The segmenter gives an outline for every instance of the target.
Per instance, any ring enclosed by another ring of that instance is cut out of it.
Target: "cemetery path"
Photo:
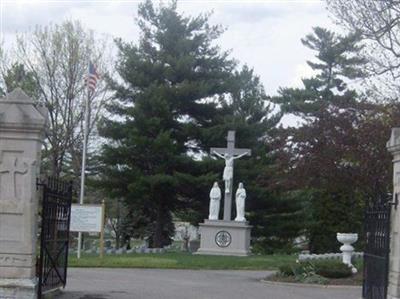
[[[169,270],[145,269],[68,268],[68,285],[56,299],[173,299],[283,299],[357,299],[361,297],[361,288],[327,288],[296,286],[269,285],[259,280],[272,273],[268,271],[231,271],[209,270]]]

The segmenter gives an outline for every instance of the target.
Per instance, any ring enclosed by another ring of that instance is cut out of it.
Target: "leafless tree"
[[[47,139],[44,156],[51,174],[57,176],[66,171],[65,165],[69,164],[69,170],[78,176],[81,163],[81,158],[83,139],[84,104],[87,97],[87,88],[85,81],[88,71],[89,60],[96,64],[100,74],[109,73],[112,66],[108,40],[104,37],[98,39],[92,31],[87,30],[78,22],[67,21],[58,25],[50,25],[43,27],[38,26],[33,31],[18,35],[14,58],[25,66],[27,70],[33,73],[39,92],[38,101],[46,106],[49,111],[49,127],[46,134]],[[89,110],[90,118],[89,131],[92,137],[104,103],[108,100],[110,95],[107,91],[106,82],[100,80],[94,93],[89,99]]]
[[[5,81],[5,76],[6,70],[10,68],[11,66],[9,62],[9,58],[5,50],[3,41],[0,41],[0,96],[4,96],[7,90],[6,84]]]
[[[328,9],[333,15],[338,23],[351,32],[357,32],[362,38],[365,45],[363,53],[368,62],[367,67],[371,76],[365,80],[364,84],[366,85],[368,98],[383,99],[398,99],[400,95],[400,1],[396,0],[382,0],[378,1],[374,0],[326,0]]]
[[[368,46],[365,53],[371,62],[370,67],[374,74],[379,75],[388,73],[397,80],[400,76],[400,1],[392,0],[382,0],[378,1],[374,0],[326,0],[328,9],[336,18],[339,24],[343,25],[348,30],[359,33]]]

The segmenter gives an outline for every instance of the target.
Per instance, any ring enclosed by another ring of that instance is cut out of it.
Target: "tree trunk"
[[[51,154],[52,161],[51,168],[51,176],[56,177],[58,177],[59,174],[58,167],[57,154],[53,151]]]
[[[116,249],[119,249],[120,247],[120,235],[117,229],[116,234]]]
[[[158,205],[157,210],[156,219],[156,223],[154,235],[152,245],[153,248],[159,248],[163,247],[163,224],[162,213],[162,209],[161,205]]]

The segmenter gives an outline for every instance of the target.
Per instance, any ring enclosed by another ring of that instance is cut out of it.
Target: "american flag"
[[[101,78],[97,72],[96,68],[92,62],[90,62],[89,65],[89,71],[88,75],[87,80],[86,80],[89,91],[92,93],[95,91],[97,83],[97,80]]]

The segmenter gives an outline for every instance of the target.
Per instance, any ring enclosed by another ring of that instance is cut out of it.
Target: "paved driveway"
[[[265,271],[219,271],[197,270],[168,270],[146,269],[89,269],[69,268],[67,288],[56,298],[61,299],[180,299],[359,299],[361,295],[361,288],[318,288],[299,286],[285,286],[269,285],[259,280],[272,272]]]

